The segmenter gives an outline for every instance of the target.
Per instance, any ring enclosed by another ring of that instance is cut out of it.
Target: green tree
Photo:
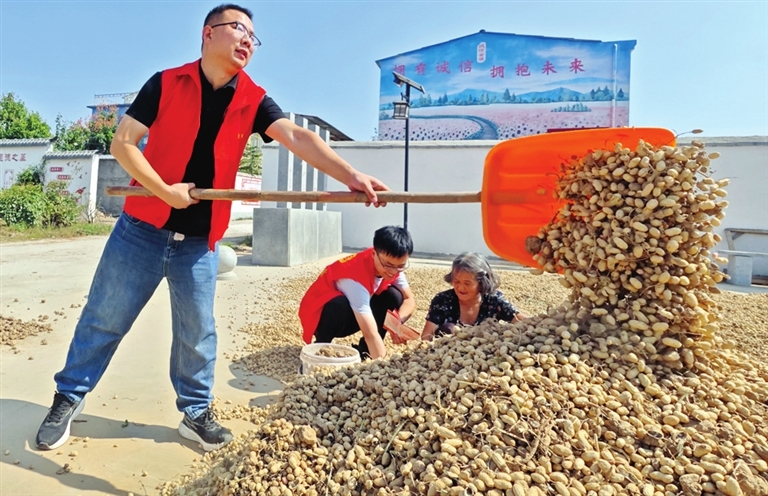
[[[21,185],[43,185],[45,174],[45,160],[42,163],[28,167],[19,173],[16,178],[16,184]]]
[[[263,143],[260,136],[258,134],[254,134],[249,139],[240,162],[239,171],[245,173],[253,175],[262,175],[262,152],[261,147]]]
[[[51,130],[49,125],[45,122],[37,112],[30,112],[22,101],[17,99],[13,93],[6,93],[0,100],[0,139],[16,139],[47,138],[51,137]]]
[[[57,139],[53,147],[58,151],[95,150],[102,155],[108,153],[117,125],[117,116],[115,107],[100,107],[88,120],[81,119],[72,123],[65,122],[59,114],[56,120],[56,131]]]
[[[56,140],[54,144],[55,150],[60,151],[84,150],[88,139],[88,129],[81,119],[73,123],[65,122],[60,114],[56,118],[55,126]]]

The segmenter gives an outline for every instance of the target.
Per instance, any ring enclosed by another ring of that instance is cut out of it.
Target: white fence
[[[92,214],[97,208],[97,184],[99,168],[99,158],[94,151],[53,152],[50,139],[24,139],[22,140],[0,140],[0,164],[3,179],[2,188],[7,188],[14,184],[19,174],[26,169],[32,167],[42,166],[43,180],[46,184],[53,181],[64,181],[68,187],[61,193],[71,195],[77,198],[79,203],[86,207],[88,214]]]

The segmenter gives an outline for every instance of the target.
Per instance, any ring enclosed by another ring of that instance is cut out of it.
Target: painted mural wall
[[[608,42],[482,32],[377,61],[381,71],[378,140],[404,140],[404,120],[392,120],[393,102],[401,100],[405,89],[394,84],[393,72],[397,72],[422,85],[426,93],[411,89],[410,140],[468,140],[481,139],[502,140],[566,129],[629,126],[630,56],[636,41]]]
[[[45,155],[44,183],[47,184],[53,181],[63,181],[67,187],[60,193],[74,196],[79,204],[85,206],[89,215],[97,209],[97,199],[98,193],[97,189],[99,157],[95,151],[73,151],[71,152],[52,152]]]
[[[2,171],[2,181],[0,189],[7,189],[14,185],[19,174],[26,169],[42,167],[44,185],[54,181],[61,181],[66,185],[60,194],[71,195],[92,214],[97,208],[97,187],[99,158],[95,151],[79,151],[53,152],[51,140],[45,139],[20,139],[18,140],[0,140],[0,171]]]
[[[44,155],[52,150],[51,140],[47,139],[20,139],[18,140],[0,140],[0,170],[2,174],[2,182],[0,182],[0,189],[5,189],[9,188],[14,184],[19,173],[28,168],[41,165]]]

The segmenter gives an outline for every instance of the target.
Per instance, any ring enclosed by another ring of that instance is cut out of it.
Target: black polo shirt
[[[199,66],[202,89],[202,107],[199,130],[195,140],[191,157],[186,167],[182,182],[192,182],[199,188],[209,188],[213,187],[214,169],[214,143],[223,121],[225,111],[232,100],[237,82],[237,75],[225,85],[215,91]],[[184,209],[171,209],[170,217],[163,228],[190,236],[208,236],[211,226],[212,200],[203,200]],[[161,94],[162,72],[157,72],[144,84],[126,113],[149,128],[157,117]],[[277,120],[286,117],[279,106],[269,97],[265,96],[260,105],[253,123],[252,132],[260,134],[265,143],[273,140],[265,134],[268,127]]]

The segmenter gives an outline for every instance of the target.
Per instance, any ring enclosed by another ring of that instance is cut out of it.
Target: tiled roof
[[[0,139],[0,147],[7,146],[45,146],[51,144],[51,139],[47,138],[40,139]]]
[[[67,158],[89,158],[97,154],[97,151],[93,150],[83,150],[79,151],[59,151],[46,153],[43,157],[44,159]]]
[[[746,146],[764,146],[768,145],[768,136],[762,136],[758,135],[752,136],[739,136],[717,137],[704,137],[685,135],[677,138],[678,145],[690,144],[692,140],[698,140],[703,142],[708,147]]]

